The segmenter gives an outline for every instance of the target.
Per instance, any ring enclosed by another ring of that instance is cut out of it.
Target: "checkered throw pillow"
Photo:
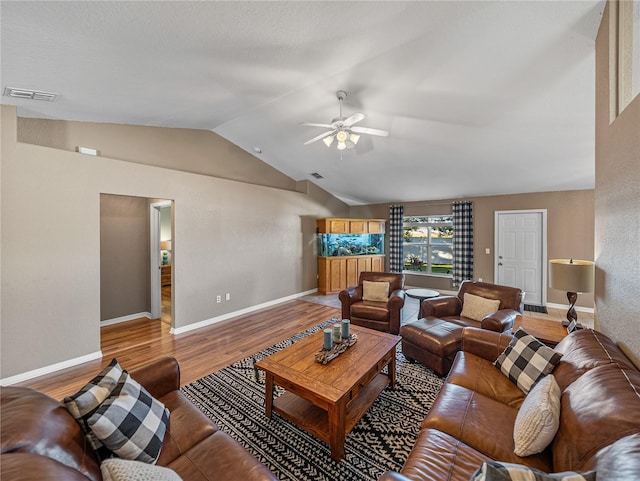
[[[510,343],[501,354],[494,363],[501,371],[525,393],[529,392],[536,382],[551,372],[560,359],[562,355],[542,343],[521,328],[515,332]]]
[[[152,464],[156,462],[160,452],[169,417],[169,412],[162,403],[153,398],[140,384],[131,378],[127,371],[123,371],[113,395],[101,405],[99,409],[88,419],[88,424],[95,435],[107,448],[121,458],[146,462]]]
[[[485,462],[481,466],[472,476],[470,481],[596,481],[596,471],[578,472],[565,472],[549,474],[534,468],[522,465],[516,464],[497,462]]]
[[[78,422],[85,433],[88,440],[92,447],[98,451],[102,448],[102,444],[93,434],[87,423],[88,419],[98,408],[113,392],[123,371],[115,357],[103,370],[76,393],[71,396],[65,397],[63,401],[66,408]]]

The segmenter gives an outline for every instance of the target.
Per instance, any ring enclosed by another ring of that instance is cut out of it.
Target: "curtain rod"
[[[439,203],[434,203],[414,204],[409,205],[405,204],[400,204],[406,207],[417,207],[432,206],[449,205],[453,205],[453,202],[441,202]]]

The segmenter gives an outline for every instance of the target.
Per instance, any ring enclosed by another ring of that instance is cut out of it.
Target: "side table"
[[[547,319],[528,317],[518,315],[512,329],[513,333],[514,332],[521,327],[528,333],[535,337],[542,342],[554,348],[567,334],[567,331],[560,321],[555,321]]]
[[[437,297],[440,295],[437,291],[429,289],[419,288],[413,288],[405,290],[406,296],[413,298],[418,299],[419,304],[425,299]],[[420,319],[420,306],[418,309],[417,318]]]

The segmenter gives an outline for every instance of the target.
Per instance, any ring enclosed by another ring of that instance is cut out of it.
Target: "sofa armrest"
[[[154,398],[159,398],[167,394],[180,388],[180,374],[178,362],[174,357],[163,357],[141,367],[130,371],[132,378],[139,382]]]
[[[406,294],[404,290],[400,289],[392,292],[389,297],[388,305],[390,309],[400,309],[404,306]]]
[[[512,338],[511,334],[500,333],[479,328],[471,327],[465,327],[462,332],[462,350],[483,358],[493,363],[509,344]]]
[[[423,300],[420,305],[420,318],[433,317],[441,318],[449,316],[458,316],[462,310],[462,304],[459,298],[455,296],[443,296],[440,297]]]
[[[511,309],[502,309],[486,316],[482,319],[481,324],[482,329],[498,332],[502,332],[509,331],[512,327],[516,319],[516,316],[520,314],[518,311]]]
[[[386,471],[382,476],[378,478],[378,481],[412,481],[407,477],[400,473],[393,471]]]
[[[348,288],[341,291],[340,292],[338,297],[341,302],[342,312],[342,319],[350,319],[351,317],[350,308],[351,304],[362,300],[362,295],[363,289],[361,285],[357,285]]]

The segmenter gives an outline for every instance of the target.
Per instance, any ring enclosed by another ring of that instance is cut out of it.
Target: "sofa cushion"
[[[561,358],[561,354],[548,347],[529,334],[524,329],[519,328],[508,346],[495,362],[496,366],[513,382],[527,394],[535,383],[543,377],[551,372]]]
[[[411,480],[427,480],[431,481],[450,480],[468,480],[473,473],[482,462],[491,460],[492,458],[463,443],[455,437],[434,429],[422,429],[418,434],[416,441],[401,471],[404,476]]]
[[[70,396],[65,397],[63,401],[66,407],[71,414],[78,422],[85,433],[89,442],[95,451],[102,448],[102,444],[99,440],[92,432],[87,423],[88,420],[99,407],[113,392],[123,371],[115,357],[100,373],[91,380],[76,393]]]
[[[143,462],[116,458],[105,459],[101,464],[101,472],[103,477],[103,481],[182,481],[182,478],[174,471],[168,468],[159,466],[151,465]]]
[[[555,346],[555,350],[563,355],[553,372],[562,391],[584,373],[598,366],[616,364],[626,369],[636,369],[632,363],[617,346],[613,340],[600,332],[589,329],[582,329],[565,336],[561,342]]]
[[[218,431],[218,427],[199,409],[184,396],[181,392],[176,390],[158,399],[170,410],[170,421],[165,434],[162,449],[156,464],[167,466],[177,458],[185,453],[197,444]]]
[[[553,375],[547,375],[537,383],[527,395],[517,414],[514,429],[514,436],[515,454],[522,457],[541,452],[548,446],[555,436],[559,426],[561,392]]]
[[[477,355],[463,351],[459,351],[457,355],[447,379],[448,383],[459,385],[514,408],[519,409],[525,398],[525,394],[505,376],[502,373],[493,363]]]
[[[624,369],[615,363],[594,368],[584,374],[570,385],[562,394],[561,405],[560,427],[552,446],[555,471],[592,469],[598,451],[623,437],[640,432],[640,372],[636,369]]]
[[[460,316],[469,318],[477,321],[481,321],[486,316],[499,310],[500,300],[490,299],[467,293],[464,293],[463,306]]]
[[[513,428],[518,410],[468,389],[449,383],[445,383],[421,426],[422,429],[436,429],[456,438],[466,445],[495,459],[499,459],[509,462],[520,463],[523,459],[514,454]],[[550,453],[546,452],[528,457],[526,463],[548,472],[552,467]]]
[[[86,479],[97,481],[101,479],[99,464],[82,430],[66,408],[58,401],[40,392],[26,388],[9,386],[11,387],[0,387],[0,423],[1,429],[0,442],[2,457],[0,464],[4,471],[7,452],[22,455],[29,454],[39,457],[47,457],[77,472]],[[12,461],[17,464],[19,459],[29,465],[28,456],[25,456]],[[52,460],[51,466],[58,466]]]
[[[363,281],[363,300],[368,301],[386,302],[389,297],[389,282]]]
[[[566,472],[549,474],[534,468],[520,464],[516,464],[493,461],[483,463],[476,473],[472,476],[470,481],[596,481],[596,474],[594,471],[584,472]]]
[[[155,463],[159,455],[169,416],[169,412],[162,403],[153,398],[150,394],[124,370],[119,380],[118,385],[110,398],[106,400],[88,420],[88,424],[95,435],[107,448],[122,458],[144,461],[150,463]]]

